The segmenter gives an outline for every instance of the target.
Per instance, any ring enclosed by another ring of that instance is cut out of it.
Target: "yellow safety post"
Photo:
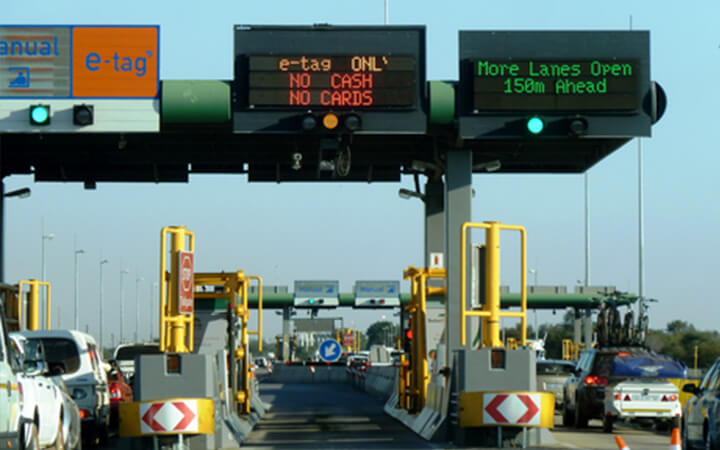
[[[19,329],[22,330],[24,325],[27,330],[35,331],[40,330],[39,312],[40,304],[39,295],[41,286],[47,286],[46,315],[46,330],[51,330],[51,287],[49,282],[40,281],[35,278],[30,280],[21,280],[18,284],[18,297],[17,308]],[[28,313],[27,321],[24,320],[22,313],[22,295],[24,286],[29,286],[28,299]]]
[[[466,346],[466,317],[482,317],[483,337],[482,347],[503,347],[500,337],[500,317],[519,317],[521,321],[521,345],[525,346],[527,342],[526,330],[527,290],[526,232],[524,227],[511,225],[503,225],[498,222],[473,223],[467,222],[462,225],[461,232],[461,316],[460,331],[461,345]],[[513,230],[521,232],[521,312],[506,312],[500,311],[500,258],[499,253],[500,245],[499,230]],[[485,302],[481,311],[467,310],[467,256],[466,252],[469,229],[486,229],[485,244],[486,248],[485,257],[486,276],[485,291]]]
[[[431,295],[443,295],[447,292],[445,288],[431,287],[427,286],[428,279],[446,279],[446,269],[421,269],[410,266],[403,274],[404,279],[411,279],[411,300],[405,307],[406,312],[410,313],[412,340],[410,360],[405,372],[403,368],[408,362],[401,364],[400,379],[407,377],[407,383],[403,387],[403,382],[399,383],[398,389],[404,389],[400,398],[406,402],[406,408],[412,413],[420,412],[424,407],[427,394],[427,385],[429,380],[426,341],[426,305],[427,297]]]
[[[570,339],[563,339],[562,342],[562,359],[565,360],[572,360],[573,352],[573,341]]]
[[[183,226],[162,227],[161,234],[160,300],[160,337],[159,348],[161,352],[180,353],[193,352],[194,331],[193,323],[195,314],[187,314],[181,313],[179,304],[180,294],[179,282],[180,278],[179,269],[179,254],[183,251],[194,252],[194,233]],[[171,236],[170,261],[170,271],[167,270],[167,235]]]

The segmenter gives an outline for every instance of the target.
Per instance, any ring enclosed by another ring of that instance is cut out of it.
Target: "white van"
[[[108,431],[110,415],[110,403],[107,376],[103,368],[103,364],[93,337],[85,333],[72,330],[49,330],[47,331],[23,331],[19,333],[29,339],[40,339],[45,349],[47,364],[54,370],[64,372],[61,376],[66,385],[69,392],[79,409],[82,420],[82,432],[84,439],[91,443],[106,440]]]
[[[28,447],[21,437],[27,434],[22,432],[21,427],[29,427],[29,436],[37,436],[37,430],[34,424],[21,418],[20,410],[22,405],[22,397],[16,373],[21,371],[18,358],[8,340],[3,308],[0,306],[0,448],[15,449]],[[36,441],[32,445],[36,445]]]

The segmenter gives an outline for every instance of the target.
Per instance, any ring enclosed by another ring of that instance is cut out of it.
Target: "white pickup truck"
[[[662,379],[644,378],[630,378],[613,385],[609,385],[605,390],[603,428],[605,432],[611,432],[615,421],[620,420],[645,420],[652,421],[659,425],[671,425],[675,428],[679,426],[682,409],[679,399],[679,391],[675,385]]]

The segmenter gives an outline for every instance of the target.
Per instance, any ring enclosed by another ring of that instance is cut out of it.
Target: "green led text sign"
[[[542,59],[504,60],[479,59],[472,61],[473,69],[473,99],[472,103],[474,112],[527,110],[534,111],[634,111],[640,107],[642,96],[638,89],[638,65],[636,61],[617,61],[607,60],[555,61]]]

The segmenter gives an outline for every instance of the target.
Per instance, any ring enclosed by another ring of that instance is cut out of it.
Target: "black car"
[[[563,426],[587,427],[589,419],[605,419],[604,405],[606,388],[609,382],[614,384],[621,380],[631,378],[685,378],[686,368],[683,364],[664,355],[660,355],[641,347],[611,347],[602,349],[591,349],[582,353],[572,374],[566,382],[563,390],[564,394],[563,413]]]

